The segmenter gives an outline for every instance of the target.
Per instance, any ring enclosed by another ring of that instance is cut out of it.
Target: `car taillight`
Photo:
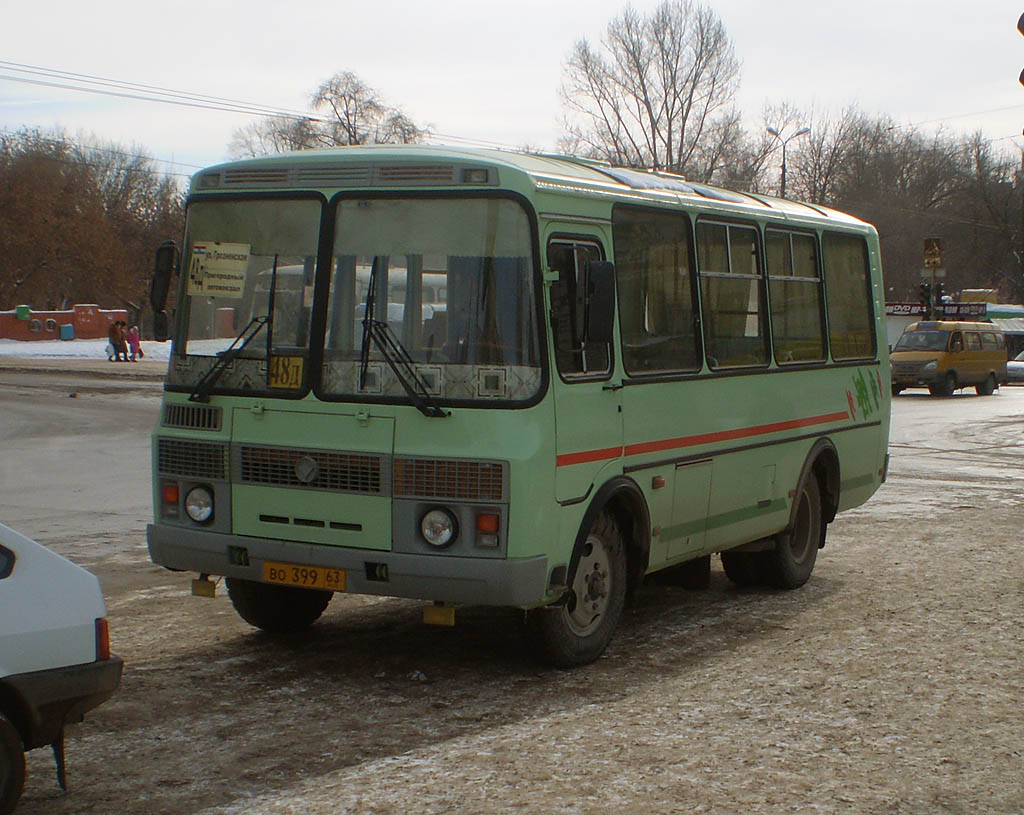
[[[96,655],[97,661],[109,660],[111,656],[109,636],[109,627],[106,618],[96,618],[95,623]]]

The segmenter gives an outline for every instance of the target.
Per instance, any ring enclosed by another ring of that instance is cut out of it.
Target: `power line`
[[[950,120],[975,116],[981,116],[996,113],[1018,110],[1024,111],[1024,105],[1013,105],[998,108],[959,114],[955,114],[944,117],[917,122],[910,125],[912,127],[916,127],[924,125],[940,123]]]
[[[295,111],[284,108],[165,88],[86,74],[81,74],[0,60],[0,69],[28,76],[17,76],[10,73],[0,75],[0,79],[34,85],[125,98],[211,110],[284,119],[326,121],[324,117],[312,113]]]

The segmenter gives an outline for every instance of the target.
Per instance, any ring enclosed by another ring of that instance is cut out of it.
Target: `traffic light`
[[[1022,14],[1018,20],[1017,24],[1017,28],[1020,33],[1024,36],[1024,14]],[[1024,84],[1024,70],[1023,69],[1018,79],[1023,86]]]
[[[921,305],[930,310],[931,302],[931,284],[928,282],[921,282],[919,289],[919,298]]]

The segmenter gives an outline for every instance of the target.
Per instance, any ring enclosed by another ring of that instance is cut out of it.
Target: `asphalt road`
[[[119,694],[72,730],[68,744],[70,792],[59,792],[47,751],[31,752],[22,813],[143,812],[463,813],[474,812],[660,813],[683,812],[1018,813],[1024,811],[1024,756],[1021,623],[1024,613],[1020,498],[1024,476],[1024,388],[1004,388],[991,398],[966,393],[942,400],[912,390],[894,400],[890,479],[869,503],[836,519],[809,585],[791,593],[734,589],[715,563],[711,588],[697,593],[653,583],[641,590],[604,659],[574,672],[547,671],[531,662],[519,638],[516,615],[505,610],[461,609],[455,629],[424,628],[415,602],[339,595],[309,634],[284,641],[260,634],[238,619],[221,590],[213,601],[189,596],[189,575],[166,572],[147,562],[144,528],[150,516],[149,434],[158,417],[159,380],[70,364],[39,371],[0,365],[0,520],[95,571],[105,588],[115,651],[126,660]]]

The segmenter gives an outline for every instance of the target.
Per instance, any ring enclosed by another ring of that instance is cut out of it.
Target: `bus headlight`
[[[937,361],[933,360],[924,365],[921,370],[922,374],[928,375],[933,374],[937,371]]]
[[[452,544],[458,536],[458,524],[454,515],[446,509],[438,507],[428,510],[422,517],[420,523],[421,535],[428,544],[437,548],[444,548]]]
[[[191,489],[185,497],[185,509],[190,519],[197,523],[205,523],[213,516],[214,506],[214,501],[212,493],[207,487],[198,486]]]

